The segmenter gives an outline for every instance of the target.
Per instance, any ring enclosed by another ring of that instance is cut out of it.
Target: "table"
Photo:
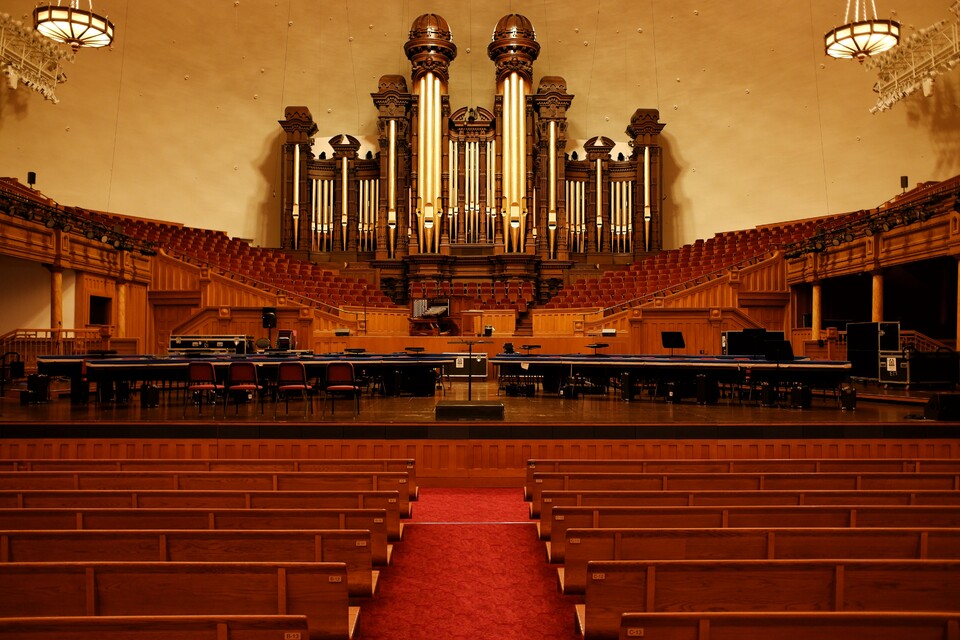
[[[801,359],[780,362],[768,361],[760,357],[729,356],[561,354],[498,354],[490,360],[499,372],[502,368],[514,371],[521,367],[528,375],[541,376],[544,392],[556,392],[579,379],[620,380],[623,399],[631,399],[638,383],[652,384],[659,388],[670,382],[688,388],[696,384],[698,375],[720,384],[742,384],[759,385],[764,383],[778,387],[804,385],[810,388],[835,390],[851,376],[851,363],[847,361],[832,361]]]

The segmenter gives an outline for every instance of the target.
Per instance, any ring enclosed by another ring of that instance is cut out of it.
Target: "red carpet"
[[[537,539],[535,524],[529,520],[520,489],[423,489],[414,509],[414,519],[405,526],[404,540],[395,545],[393,565],[382,571],[377,595],[362,603],[356,640],[477,640],[579,640],[575,629],[573,604],[579,600],[559,594],[555,569],[546,562],[543,542]]]

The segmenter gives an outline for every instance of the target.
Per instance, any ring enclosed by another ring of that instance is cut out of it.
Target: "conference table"
[[[189,362],[201,360],[212,363],[219,379],[225,380],[229,364],[238,361],[248,361],[256,364],[260,381],[269,389],[275,380],[280,363],[294,361],[303,363],[309,380],[322,384],[327,365],[332,362],[349,362],[353,365],[358,379],[374,380],[384,395],[399,395],[404,392],[419,396],[434,395],[436,382],[436,371],[455,362],[456,354],[426,353],[415,351],[380,354],[352,350],[348,352],[319,354],[305,353],[286,354],[280,353],[242,355],[188,356],[128,355],[99,356],[94,354],[46,356],[37,356],[38,373],[52,376],[69,378],[71,382],[71,397],[80,399],[89,393],[89,384],[96,384],[99,396],[104,399],[100,389],[109,390],[133,384],[182,384],[186,382]]]
[[[759,389],[763,386],[781,390],[797,386],[813,389],[837,390],[851,376],[851,363],[847,361],[817,360],[801,358],[779,361],[769,360],[761,356],[689,355],[666,355],[602,354],[596,348],[594,354],[535,354],[501,353],[490,359],[501,381],[505,376],[510,383],[529,387],[529,381],[538,381],[544,393],[573,394],[597,390],[605,392],[611,383],[619,385],[623,399],[632,399],[637,388],[646,386],[664,394],[668,388],[687,397],[697,394],[697,386],[736,385]]]

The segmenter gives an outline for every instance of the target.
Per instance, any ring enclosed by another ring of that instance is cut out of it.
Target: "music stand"
[[[661,334],[662,347],[670,350],[671,358],[674,354],[674,349],[685,349],[685,342],[682,332],[678,331],[662,331]]]

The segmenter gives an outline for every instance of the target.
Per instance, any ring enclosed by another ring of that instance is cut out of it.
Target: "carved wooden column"
[[[567,93],[565,79],[557,76],[548,76],[541,79],[533,101],[538,117],[540,140],[541,173],[539,184],[543,185],[539,206],[546,213],[541,223],[544,240],[541,244],[541,258],[568,260],[568,247],[560,245],[560,230],[566,226],[565,152],[567,139],[567,120],[566,115],[574,96]]]
[[[881,322],[884,318],[884,280],[882,271],[876,271],[872,273],[871,322]]]
[[[820,282],[814,282],[812,286],[811,331],[811,339],[817,341],[821,339],[822,325],[822,288]]]
[[[278,121],[286,134],[282,150],[281,228],[281,247],[295,251],[301,249],[310,250],[310,224],[309,215],[304,214],[309,210],[310,199],[306,169],[306,161],[310,157],[313,137],[317,132],[317,127],[308,108],[304,106],[288,106],[285,110],[285,119]]]
[[[378,123],[380,158],[380,200],[377,225],[377,260],[397,258],[397,238],[405,227],[401,226],[401,220],[407,212],[407,192],[401,188],[403,183],[401,176],[407,177],[409,157],[409,108],[412,97],[408,92],[405,79],[399,75],[386,75],[381,77],[378,92],[371,95],[378,110]]]
[[[631,159],[637,162],[637,170],[636,183],[639,189],[633,202],[638,203],[634,221],[634,238],[632,243],[635,260],[637,251],[653,252],[662,249],[662,212],[661,208],[662,196],[662,150],[660,146],[660,134],[665,125],[659,122],[659,111],[655,109],[636,109],[625,132],[631,137],[632,154]]]

